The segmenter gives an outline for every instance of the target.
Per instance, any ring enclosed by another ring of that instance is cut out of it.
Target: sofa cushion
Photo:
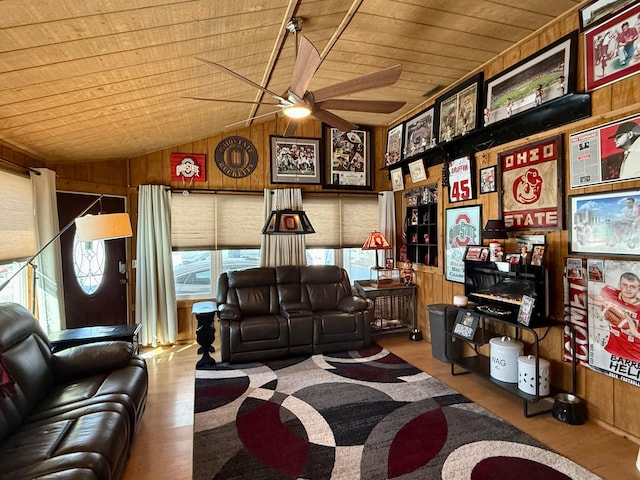
[[[133,354],[133,346],[130,342],[120,341],[105,341],[75,346],[60,351],[53,354],[53,368],[57,379],[61,381],[66,381],[99,373],[109,372],[113,370],[121,368],[127,365]]]

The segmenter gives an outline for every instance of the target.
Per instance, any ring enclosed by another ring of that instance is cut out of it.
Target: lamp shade
[[[490,239],[507,239],[508,235],[504,221],[500,219],[494,220],[488,220],[483,230],[483,236],[484,236]]]
[[[77,232],[80,241],[87,242],[98,240],[103,240],[128,237],[132,237],[132,230],[129,215],[126,213],[114,213],[110,214],[88,215],[80,217],[75,220]]]
[[[392,248],[388,242],[385,238],[382,233],[375,231],[370,233],[364,244],[362,248],[364,250],[386,250]]]
[[[282,210],[275,210],[271,212],[270,216],[262,230],[262,234],[269,235],[311,234],[316,233],[305,212],[301,210],[284,209]]]

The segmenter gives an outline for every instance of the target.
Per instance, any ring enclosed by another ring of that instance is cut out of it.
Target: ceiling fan
[[[322,60],[315,46],[305,36],[300,36],[300,42],[289,89],[284,95],[279,95],[220,64],[201,58],[196,59],[225,72],[273,97],[279,103],[258,102],[196,97],[189,97],[197,100],[218,101],[235,103],[260,104],[278,106],[289,119],[283,136],[290,136],[294,134],[297,126],[297,120],[310,115],[331,126],[345,132],[355,129],[356,125],[333,113],[328,110],[343,110],[376,113],[391,113],[401,108],[407,102],[399,101],[343,99],[337,97],[370,89],[391,85],[399,79],[402,70],[400,64],[310,92],[307,88]]]

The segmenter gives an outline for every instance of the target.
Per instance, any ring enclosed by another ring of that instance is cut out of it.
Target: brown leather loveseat
[[[220,327],[221,357],[223,362],[247,362],[299,354],[310,354],[343,351],[362,348],[370,345],[372,308],[364,298],[353,295],[349,279],[345,270],[336,266],[280,266],[254,268],[220,274],[218,281],[217,299]]]
[[[122,476],[132,442],[139,427],[147,399],[148,378],[145,360],[133,354],[133,346],[128,342],[100,342],[77,346],[54,353],[45,334],[29,311],[17,304],[3,302],[0,306],[0,479],[93,479],[117,479]]]

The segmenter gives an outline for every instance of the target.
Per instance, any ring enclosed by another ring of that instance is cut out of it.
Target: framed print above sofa
[[[325,188],[373,190],[372,150],[372,131],[370,127],[362,127],[348,132],[344,132],[323,123],[323,132],[325,159]]]
[[[321,184],[320,153],[320,140],[311,138],[297,138],[270,136],[271,150],[271,183],[317,184]]]

